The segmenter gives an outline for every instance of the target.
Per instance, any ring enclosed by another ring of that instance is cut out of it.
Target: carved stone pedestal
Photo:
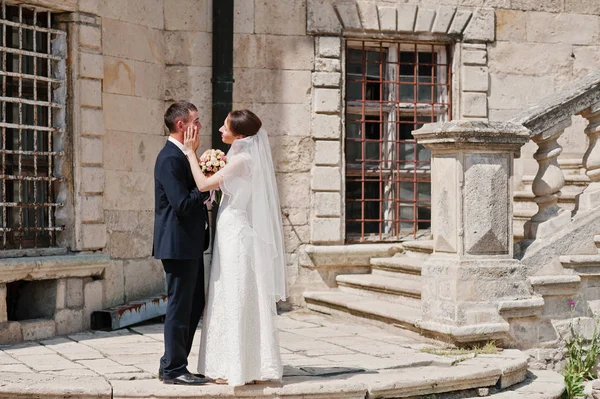
[[[434,239],[434,251],[424,265],[422,271],[422,319],[418,324],[427,333],[461,343],[503,338],[510,328],[499,312],[498,305],[501,300],[530,298],[529,287],[519,261],[513,259],[512,204],[512,191],[511,180],[514,156],[519,153],[521,146],[529,140],[529,131],[521,126],[503,123],[490,123],[475,121],[456,121],[426,125],[414,133],[416,140],[432,150],[432,231]]]

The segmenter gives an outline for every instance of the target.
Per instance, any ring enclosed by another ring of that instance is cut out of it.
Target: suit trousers
[[[202,258],[186,260],[164,259],[162,261],[166,276],[168,300],[164,328],[164,337],[165,351],[160,361],[160,367],[165,378],[174,378],[189,372],[187,368],[188,363],[187,359],[192,347],[193,338],[205,305],[204,280],[204,263]]]

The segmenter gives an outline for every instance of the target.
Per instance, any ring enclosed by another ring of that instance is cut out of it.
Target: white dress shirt
[[[177,140],[170,136],[169,135],[168,141],[169,141],[176,145],[184,154],[185,155],[184,145]]]

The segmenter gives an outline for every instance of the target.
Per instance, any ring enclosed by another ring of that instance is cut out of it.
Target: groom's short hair
[[[176,122],[180,120],[187,122],[190,112],[194,111],[198,111],[197,107],[193,104],[189,102],[185,101],[180,101],[174,103],[169,107],[165,113],[164,117],[164,121],[167,128],[169,132],[173,132],[175,130]]]

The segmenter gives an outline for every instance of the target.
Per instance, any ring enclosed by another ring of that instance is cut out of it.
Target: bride
[[[207,304],[204,312],[198,371],[217,382],[237,386],[252,382],[268,380],[281,380],[283,371],[275,324],[276,301],[286,298],[285,264],[284,247],[279,199],[268,138],[260,120],[255,114],[247,110],[231,111],[220,130],[223,142],[232,146],[227,154],[228,164],[214,175],[207,177],[202,174],[195,151],[199,143],[198,133],[194,126],[189,128],[184,137],[185,149],[198,190],[203,191],[220,188],[223,194],[217,217]]]

